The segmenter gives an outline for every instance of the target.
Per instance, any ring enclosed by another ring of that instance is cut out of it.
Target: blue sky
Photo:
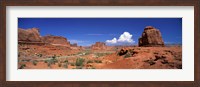
[[[172,43],[181,44],[182,42],[182,18],[18,18],[18,28],[21,28],[26,29],[35,27],[40,29],[40,33],[42,37],[48,34],[65,37],[72,43],[78,43],[78,45],[83,46],[88,46],[98,41],[102,42],[106,42],[109,45],[118,45],[116,44],[121,41],[120,45],[121,43],[122,45],[124,40],[125,44],[138,44],[138,39],[141,35],[143,31],[146,26],[152,26],[160,30],[163,39],[165,43],[169,44]],[[108,43],[114,40],[113,39],[113,38],[116,38],[116,43]]]

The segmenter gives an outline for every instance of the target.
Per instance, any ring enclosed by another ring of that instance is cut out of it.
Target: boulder
[[[41,42],[41,37],[39,31],[39,29],[37,28],[26,29],[18,28],[18,41],[21,42]]]
[[[151,26],[147,26],[147,28],[146,26],[143,32],[141,37],[140,37],[138,42],[139,46],[151,47],[158,46],[164,46],[164,44],[161,34],[161,32],[157,29]]]

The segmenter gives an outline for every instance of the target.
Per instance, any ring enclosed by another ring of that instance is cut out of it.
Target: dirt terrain
[[[19,62],[19,68],[32,69],[81,69],[131,69],[177,69],[175,68],[181,69],[182,67],[182,49],[180,46],[168,47],[112,47],[108,50],[101,51],[88,49],[72,49],[64,46],[44,45],[46,46],[30,45],[22,45],[24,46],[19,46],[19,53],[18,58],[19,56],[18,64]]]

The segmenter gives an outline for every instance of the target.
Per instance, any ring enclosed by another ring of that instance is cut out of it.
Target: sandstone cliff
[[[40,33],[38,28],[25,29],[19,28],[18,31],[18,41],[19,43],[28,44],[33,44],[37,45],[42,44],[40,45],[48,44],[57,45],[61,45],[70,47],[70,42],[68,41],[67,40],[65,37],[57,36],[49,35],[41,37],[43,36],[40,36]]]
[[[70,42],[68,41],[67,40],[67,39],[61,36],[60,36],[46,35],[48,36],[43,36],[42,39],[43,42],[46,43],[52,44],[55,45],[61,45],[70,46]]]
[[[107,48],[106,44],[103,42],[96,42],[95,44],[91,46],[92,50],[103,50]]]
[[[23,42],[42,42],[41,39],[40,32],[39,34],[39,29],[37,28],[33,28],[25,30],[20,28],[18,30],[18,41]]]

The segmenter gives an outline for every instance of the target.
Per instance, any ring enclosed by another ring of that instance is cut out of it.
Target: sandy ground
[[[112,47],[108,49],[110,50],[94,50],[96,51],[89,49],[79,49],[62,46],[45,45],[41,46],[35,45],[19,45],[18,62],[18,68],[21,69],[181,69],[182,67],[182,49],[180,46],[164,47],[120,47],[122,48],[116,47]],[[122,55],[119,55],[122,49],[125,51],[127,50],[127,53],[123,53]]]

